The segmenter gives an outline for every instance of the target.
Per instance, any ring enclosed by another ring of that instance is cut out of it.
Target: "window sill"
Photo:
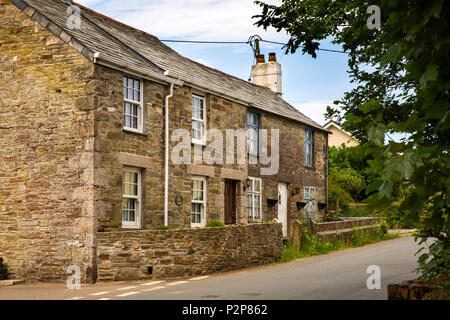
[[[123,129],[122,131],[128,133],[139,135],[144,137],[148,137],[148,134],[141,132],[128,129],[124,128]]]
[[[141,227],[133,226],[123,226],[120,228],[124,231],[142,230],[142,228]]]
[[[206,224],[205,225],[201,224],[191,224],[191,229],[205,228]]]
[[[206,146],[207,145],[206,142],[204,142],[192,141],[191,144],[193,145]]]
[[[307,169],[311,170],[315,170],[315,167],[307,165],[303,166]]]

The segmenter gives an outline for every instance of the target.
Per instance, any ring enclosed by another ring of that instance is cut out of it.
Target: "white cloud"
[[[253,0],[157,0],[153,1],[135,0],[128,0],[125,7],[123,0],[100,1],[96,0],[78,0],[78,2],[113,18],[154,35],[161,39],[168,38],[177,39],[228,41],[247,41],[249,36],[257,34],[268,40],[286,41],[288,37],[271,29],[266,32],[261,28],[254,26],[256,19],[252,19],[253,16],[261,13],[261,8],[255,4]],[[278,3],[278,0],[273,0],[265,2]]]
[[[307,116],[316,122],[321,125],[325,125],[324,124],[329,121],[326,121],[324,115],[326,112],[326,107],[329,106],[335,106],[332,101],[308,101],[310,102],[298,103],[292,103],[292,105],[305,115]]]

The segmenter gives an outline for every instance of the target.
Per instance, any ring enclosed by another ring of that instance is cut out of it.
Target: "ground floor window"
[[[122,218],[122,228],[141,228],[141,204],[142,174],[140,168],[126,167],[123,171],[123,195]]]
[[[206,217],[206,178],[202,177],[193,177],[191,184],[191,227],[202,227],[205,225]]]
[[[248,179],[250,183],[249,187],[248,188],[248,219],[251,220],[256,220],[261,219],[261,180],[262,179],[249,177]]]
[[[304,199],[306,203],[304,210],[304,217],[308,219],[315,219],[316,205],[316,188],[314,187],[305,187],[304,190]]]

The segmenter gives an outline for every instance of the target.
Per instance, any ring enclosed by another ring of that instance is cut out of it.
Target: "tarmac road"
[[[419,248],[410,235],[402,238],[380,242],[366,246],[338,251],[325,255],[300,259],[286,263],[275,264],[191,279],[163,281],[144,281],[101,283],[90,285],[82,284],[81,290],[68,290],[64,284],[25,284],[8,287],[0,287],[0,299],[22,299],[111,300],[115,299],[144,300],[198,300],[204,299],[213,300],[280,299],[287,300],[310,299],[367,299],[374,300],[387,298],[387,284],[417,278],[414,270],[417,266],[417,258],[414,254]],[[381,273],[381,288],[369,290],[367,286],[367,279],[372,275],[367,273],[367,268],[372,265],[379,266]]]

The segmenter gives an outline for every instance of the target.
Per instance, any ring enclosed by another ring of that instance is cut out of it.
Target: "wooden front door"
[[[225,184],[225,197],[224,195],[225,203],[225,224],[235,224],[236,222],[236,183],[231,181],[226,181]]]

